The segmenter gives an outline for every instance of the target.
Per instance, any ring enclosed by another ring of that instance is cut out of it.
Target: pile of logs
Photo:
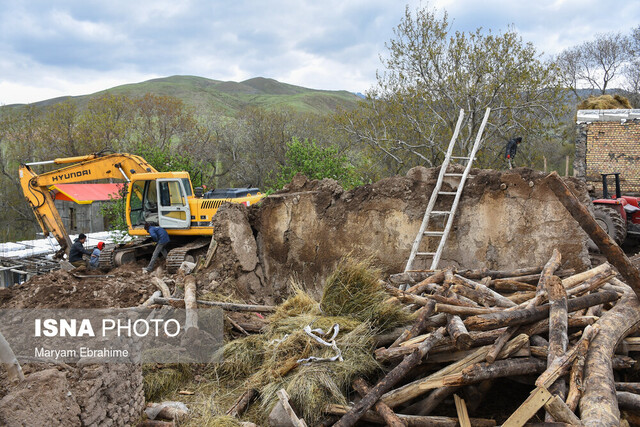
[[[417,322],[410,328],[403,331],[385,347],[376,349],[376,359],[390,366],[390,371],[372,387],[365,389],[360,382],[352,387],[364,396],[351,407],[331,407],[328,411],[340,417],[334,425],[350,426],[361,420],[394,425],[494,425],[494,420],[469,418],[469,410],[477,407],[491,381],[506,377],[521,381],[523,375],[534,379],[530,394],[504,422],[502,426],[521,426],[531,422],[552,422],[573,425],[620,426],[620,409],[624,410],[630,425],[640,424],[640,395],[640,383],[615,382],[614,370],[630,368],[636,361],[623,353],[634,350],[638,339],[630,336],[640,325],[640,273],[556,174],[552,173],[545,179],[552,191],[610,262],[579,274],[560,271],[561,254],[556,250],[544,267],[533,271],[438,271],[427,273],[405,273],[391,277],[386,286],[394,298],[418,308]],[[457,418],[429,417],[442,402],[453,393]],[[474,397],[469,406],[460,394]],[[545,419],[532,420],[542,410]]]
[[[524,376],[537,376],[531,395],[503,425],[523,425],[544,406],[548,421],[579,425],[578,410],[583,419],[592,412],[607,412],[620,419],[615,396],[605,402],[607,395],[619,388],[625,405],[639,409],[640,396],[627,392],[640,389],[640,385],[606,383],[608,370],[629,368],[635,360],[621,355],[613,355],[618,343],[640,320],[637,298],[628,286],[617,279],[613,267],[607,263],[579,274],[559,270],[561,253],[555,252],[544,268],[509,271],[459,271],[445,270],[426,273],[408,273],[392,276],[386,288],[394,298],[418,308],[417,320],[413,326],[398,332],[394,341],[375,350],[376,359],[392,370],[372,388],[364,387],[360,378],[353,387],[365,396],[352,407],[330,407],[329,412],[342,416],[336,425],[352,425],[360,419],[370,422],[383,421],[392,425],[455,425],[456,419],[430,416],[447,397],[454,396],[460,425],[495,425],[493,420],[469,419],[466,402],[459,395],[476,395],[472,407],[477,407],[482,394],[478,389],[499,378],[514,377],[521,381]]]
[[[353,425],[359,420],[399,425],[496,425],[494,420],[469,418],[468,413],[477,407],[489,382],[506,377],[521,381],[531,378],[531,394],[505,422],[507,426],[524,425],[544,407],[547,422],[579,424],[594,416],[601,422],[604,413],[617,420],[602,425],[618,425],[619,419],[618,400],[621,408],[640,410],[640,396],[632,393],[640,390],[640,384],[614,383],[609,371],[630,368],[636,362],[628,356],[614,353],[617,348],[621,353],[635,348],[633,339],[622,341],[640,321],[640,306],[631,288],[616,278],[616,273],[609,262],[579,274],[558,270],[562,256],[556,251],[543,268],[508,271],[459,271],[445,270],[426,273],[405,273],[393,276],[385,287],[394,298],[418,308],[416,324],[381,340],[381,345],[375,352],[376,359],[391,369],[374,387],[363,387],[361,378],[352,386],[365,396],[351,407],[331,406],[328,411],[341,417],[336,425],[343,426]],[[439,405],[449,397],[454,397],[458,419],[429,415],[438,412]],[[469,406],[461,396],[474,396]],[[510,414],[494,414],[498,417]]]

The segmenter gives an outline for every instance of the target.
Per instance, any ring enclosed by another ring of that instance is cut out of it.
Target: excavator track
[[[147,250],[152,247],[152,243],[149,243],[149,238],[137,238],[124,245],[110,244],[106,244],[100,255],[98,265],[102,271],[108,271],[118,266],[131,261],[132,259],[135,260],[136,250]]]
[[[99,269],[105,271],[112,270],[110,269],[115,268],[115,264],[113,260],[114,254],[117,246],[112,244],[107,244],[103,249],[100,254],[98,262]]]
[[[208,245],[210,243],[210,239],[206,238],[200,238],[194,241],[173,249],[169,251],[166,262],[166,266],[167,272],[172,274],[176,273],[184,261],[187,256],[189,251],[201,248]]]

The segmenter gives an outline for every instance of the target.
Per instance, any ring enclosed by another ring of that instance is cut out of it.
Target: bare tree
[[[466,116],[460,136],[462,149],[460,154],[466,154],[476,135],[487,107],[492,110],[483,148],[477,157],[480,166],[497,167],[503,164],[505,141],[518,134],[532,141],[547,138],[561,113],[562,105],[559,101],[562,90],[557,78],[555,65],[541,60],[533,45],[523,42],[521,37],[512,29],[496,34],[480,28],[470,33],[452,32],[446,12],[440,18],[434,10],[420,9],[413,13],[407,8],[405,15],[394,32],[394,37],[387,46],[389,53],[383,61],[385,71],[378,74],[378,85],[371,90],[359,109],[349,112],[337,120],[350,137],[359,142],[370,158],[388,173],[399,173],[415,165],[435,166],[441,162],[448,142],[454,130],[460,109],[465,110]],[[526,149],[520,159],[526,159]]]
[[[618,33],[600,33],[595,35],[595,39],[565,50],[557,58],[557,62],[560,68],[563,83],[577,95],[578,88],[596,90],[604,95],[612,82],[620,75],[624,67],[632,57],[631,43],[629,37]]]

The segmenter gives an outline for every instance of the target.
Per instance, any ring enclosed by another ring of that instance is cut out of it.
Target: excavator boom
[[[57,159],[49,161],[29,163],[20,165],[19,170],[19,177],[23,193],[45,235],[53,235],[61,246],[60,256],[70,248],[71,242],[55,204],[50,189],[51,185],[83,182],[104,179],[113,179],[130,181],[132,175],[139,173],[152,173],[157,171],[141,157],[124,153],[109,154],[105,155],[98,153],[91,155]],[[52,171],[40,174],[34,172],[31,166],[49,164],[61,165],[66,163],[71,165]]]

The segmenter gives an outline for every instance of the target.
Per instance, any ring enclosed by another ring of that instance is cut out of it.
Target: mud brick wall
[[[77,379],[75,386],[76,401],[81,408],[80,417],[82,426],[123,426],[134,425],[140,418],[145,407],[142,371],[140,365],[133,364],[111,363],[109,364],[95,364],[82,366],[76,371]]]
[[[145,405],[141,365],[131,364],[78,364],[74,366],[68,365],[60,365],[28,374],[24,382],[10,388],[8,393],[0,401],[0,426],[72,426],[76,427],[119,426],[127,426],[136,425],[141,418]]]
[[[621,189],[624,194],[640,193],[640,121],[633,120],[622,123],[615,121],[607,121],[578,124],[576,140],[576,155],[574,163],[574,168],[578,177],[584,178],[595,187],[596,195],[600,196],[602,192],[602,179],[600,174],[619,172],[621,180]],[[615,191],[612,177],[609,182],[609,192]]]

